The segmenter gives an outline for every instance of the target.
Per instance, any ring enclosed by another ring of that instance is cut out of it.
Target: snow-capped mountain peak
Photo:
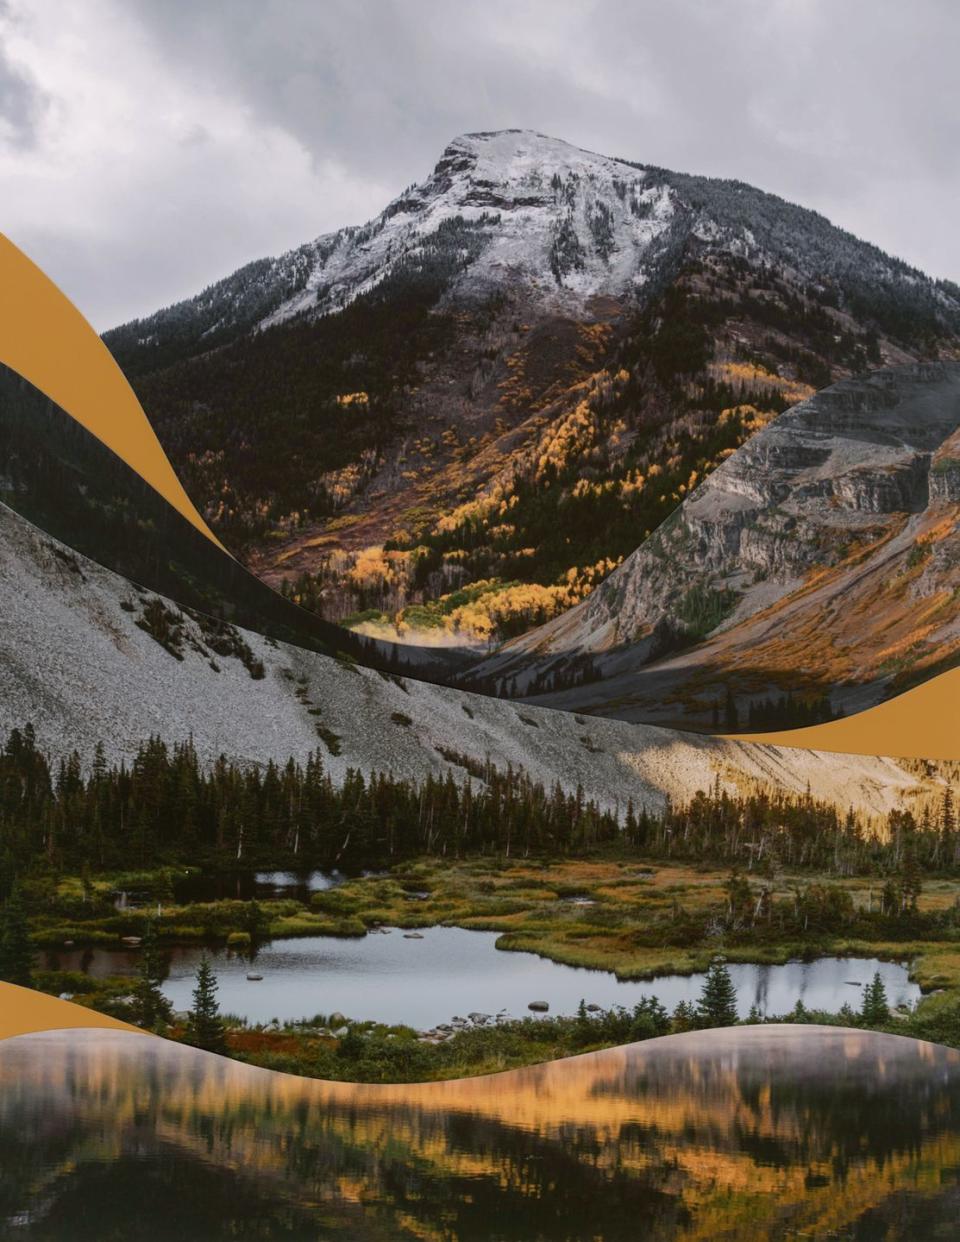
[[[580,317],[590,296],[643,297],[688,249],[726,253],[788,270],[801,282],[819,286],[825,279],[872,298],[919,301],[953,314],[958,293],[830,225],[822,216],[742,183],[688,175],[597,154],[528,129],[463,134],[449,142],[429,176],[402,192],[372,221],[325,234],[277,258],[254,261],[188,300],[104,335],[131,370],[151,369],[170,356],[200,352],[297,317],[333,314],[374,289],[402,292],[404,279],[427,280],[437,297],[472,299],[506,291],[531,300],[540,310]]]
[[[646,170],[586,151],[527,129],[461,135],[447,146],[431,175],[399,196],[371,223],[318,238],[310,247],[309,270],[299,289],[265,316],[261,328],[304,314],[336,311],[401,269],[429,264],[448,268],[460,292],[480,291],[509,275],[550,297],[621,294],[646,281],[646,260],[669,228],[675,207],[670,187],[653,182]]]

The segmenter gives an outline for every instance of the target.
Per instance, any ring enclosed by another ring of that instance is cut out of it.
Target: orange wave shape
[[[35,990],[0,981],[0,1040],[20,1035],[49,1030],[88,1028],[131,1031],[145,1034],[138,1028],[90,1009]]]
[[[189,498],[125,376],[92,326],[72,303],[42,271],[5,236],[0,235],[0,361],[35,386],[111,449],[208,538],[219,543]]]

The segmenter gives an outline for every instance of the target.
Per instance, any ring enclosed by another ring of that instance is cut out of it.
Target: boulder
[[[549,1003],[541,1000],[536,1000],[528,1003],[528,1009],[535,1012],[549,1012]]]

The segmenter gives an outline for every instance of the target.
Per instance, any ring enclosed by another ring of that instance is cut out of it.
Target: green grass
[[[731,962],[782,963],[797,957],[856,956],[909,961],[912,975],[926,994],[914,1013],[891,1020],[892,1031],[960,1046],[960,930],[952,919],[960,893],[960,880],[951,876],[930,877],[924,884],[920,909],[937,935],[897,935],[895,923],[864,936],[870,916],[857,914],[850,930],[831,933],[771,922],[737,931],[722,926],[729,872],[707,866],[652,862],[611,852],[575,859],[416,859],[384,875],[350,879],[337,888],[314,893],[307,904],[291,898],[258,902],[265,934],[272,938],[314,936],[360,937],[376,924],[411,929],[440,924],[496,931],[499,951],[531,952],[562,964],[611,971],[624,980],[703,972],[718,952]],[[580,1020],[553,1017],[464,1031],[437,1045],[421,1043],[409,1028],[350,1022],[350,1038],[339,1041],[316,1020],[263,1031],[237,1020],[231,1023],[232,1054],[261,1065],[321,1077],[365,1081],[413,1081],[487,1073],[568,1055],[642,1036],[621,1013],[589,1027]],[[37,946],[57,948],[70,939],[77,945],[118,945],[124,935],[141,935],[157,906],[117,912],[110,901],[115,889],[130,888],[160,898],[159,934],[163,943],[225,943],[242,951],[254,938],[250,932],[251,903],[234,900],[177,904],[164,897],[183,868],[57,879],[31,926]],[[126,999],[133,988],[130,976],[99,980],[80,973],[39,970],[36,986],[129,1021],[136,1017]],[[866,911],[881,887],[877,876],[828,881],[849,891],[856,911]],[[795,891],[819,877],[781,874],[772,885],[775,910],[790,910]],[[816,1015],[816,1020],[839,1021],[838,1015]]]

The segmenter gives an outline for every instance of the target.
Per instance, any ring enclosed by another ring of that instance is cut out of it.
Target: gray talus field
[[[922,795],[938,777],[914,775],[910,765],[890,759],[823,754],[720,740],[514,704],[392,677],[216,623],[143,590],[53,540],[7,508],[0,505],[0,731],[33,723],[41,746],[58,756],[76,749],[88,763],[99,741],[110,759],[131,758],[141,740],[154,733],[173,743],[191,736],[204,762],[221,756],[252,763],[301,759],[316,748],[337,780],[351,767],[416,779],[447,771],[460,781],[487,759],[498,767],[522,768],[535,780],[582,791],[604,806],[662,806],[665,798],[684,799],[719,778],[729,787],[766,784],[801,793],[809,786],[815,796],[878,813]]]

